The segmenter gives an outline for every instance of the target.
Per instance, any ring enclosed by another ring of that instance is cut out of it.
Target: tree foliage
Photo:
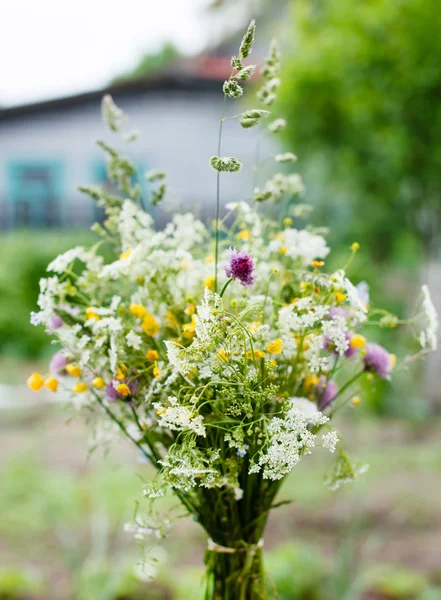
[[[440,142],[441,120],[441,13],[437,0],[365,0],[355,3],[351,0],[296,0],[293,11],[295,26],[294,50],[286,65],[284,77],[283,112],[290,116],[287,134],[303,156],[321,157],[328,167],[326,179],[340,195],[352,198],[352,217],[356,219],[379,258],[384,257],[403,230],[415,234],[428,251],[440,246],[441,206],[441,147]]]

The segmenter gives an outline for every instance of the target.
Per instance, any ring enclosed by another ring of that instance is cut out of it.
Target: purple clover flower
[[[371,343],[366,345],[363,359],[365,370],[376,373],[381,378],[386,379],[390,379],[390,376],[393,366],[390,353],[381,346],[375,343]]]
[[[105,389],[106,395],[108,401],[113,403],[119,399],[119,395],[114,386],[114,382],[112,380],[106,387]]]
[[[61,317],[58,315],[56,314],[51,318],[50,323],[50,328],[53,330],[55,330],[59,328],[63,325],[63,321]]]
[[[232,278],[234,280],[238,280],[242,286],[252,286],[256,278],[254,273],[255,265],[254,261],[246,251],[239,251],[232,248],[230,251],[229,261],[223,267],[228,278]]]
[[[52,358],[49,365],[49,370],[54,376],[58,376],[66,374],[65,368],[69,361],[62,352],[57,352]]]
[[[337,384],[333,381],[326,381],[324,377],[321,377],[319,383],[317,387],[321,391],[321,395],[319,399],[319,405],[318,407],[321,412],[325,408],[334,400],[338,393],[338,388]]]

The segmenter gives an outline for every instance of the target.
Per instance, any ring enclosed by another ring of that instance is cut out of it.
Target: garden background
[[[201,593],[201,560],[206,543],[195,523],[180,521],[171,540],[155,541],[145,549],[152,560],[141,566],[142,550],[122,527],[132,514],[141,491],[138,474],[149,469],[125,444],[88,454],[87,431],[64,399],[46,394],[34,396],[23,386],[27,375],[54,353],[41,330],[29,324],[29,313],[35,309],[39,278],[54,255],[94,238],[88,227],[102,215],[79,195],[75,185],[103,182],[105,168],[92,144],[100,134],[99,98],[109,90],[127,111],[141,136],[137,157],[139,169],[165,167],[171,172],[172,192],[167,204],[171,211],[194,208],[206,219],[214,217],[214,185],[206,159],[214,152],[221,84],[228,75],[228,61],[251,14],[260,28],[254,59],[262,62],[266,44],[274,36],[281,38],[284,54],[281,100],[274,111],[288,116],[290,127],[281,143],[299,156],[298,171],[305,176],[306,201],[314,205],[313,222],[330,228],[331,264],[340,265],[353,241],[362,245],[351,277],[357,282],[370,279],[372,301],[402,315],[411,312],[421,281],[428,281],[440,305],[441,152],[438,139],[441,123],[441,15],[434,0],[368,0],[355,4],[349,0],[233,1],[197,2],[187,11],[171,0],[161,10],[150,2],[129,2],[120,16],[84,5],[77,18],[87,34],[83,45],[68,35],[63,47],[60,36],[67,16],[47,0],[33,22],[50,40],[37,41],[32,57],[32,35],[12,42],[13,56],[4,69],[0,91],[0,342],[0,599],[108,600],[141,598],[191,600]],[[335,493],[322,486],[326,465],[312,457],[294,469],[282,496],[293,501],[274,510],[265,541],[270,569],[281,600],[441,599],[441,418],[440,355],[389,382],[364,389],[358,419],[339,423],[356,458],[372,465],[362,480]],[[383,330],[379,341],[402,356],[413,342],[398,331]],[[254,148],[251,142],[227,132],[242,158],[253,158]],[[5,19],[13,29],[19,26],[18,3],[6,3]],[[225,201],[244,198],[250,189],[226,186]],[[166,211],[154,212],[159,228],[167,219]],[[143,28],[133,22],[135,13],[150,23]],[[124,42],[123,30],[133,31],[132,44]],[[148,207],[151,192],[146,186],[142,191]],[[60,42],[60,57],[52,58]],[[89,55],[91,68],[82,68]]]

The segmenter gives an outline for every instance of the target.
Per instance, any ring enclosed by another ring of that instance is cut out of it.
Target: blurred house
[[[215,201],[215,174],[208,166],[208,159],[216,153],[220,114],[223,99],[222,84],[231,71],[229,58],[214,54],[174,66],[173,70],[143,80],[131,81],[100,90],[28,105],[0,109],[0,230],[24,227],[44,228],[88,225],[101,216],[93,202],[77,191],[77,185],[100,184],[106,181],[106,162],[102,152],[93,142],[98,139],[104,139],[131,155],[136,162],[143,191],[143,204],[149,206],[151,193],[144,177],[145,170],[160,168],[169,172],[170,192],[167,199],[168,208],[175,210],[180,207],[191,208],[206,216],[212,214]],[[227,174],[222,177],[222,198],[224,202],[241,199],[249,195],[252,187],[251,166],[254,159],[256,143],[254,130],[243,130],[235,120],[225,122],[221,154],[237,156],[246,166],[241,175]],[[106,93],[110,93],[118,105],[128,113],[132,127],[140,133],[140,139],[134,142],[122,142],[118,136],[107,131],[101,120],[100,99]],[[242,100],[230,104],[231,115],[243,110]]]

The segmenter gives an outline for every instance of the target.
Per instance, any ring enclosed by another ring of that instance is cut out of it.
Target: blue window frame
[[[8,197],[8,224],[12,227],[54,227],[62,224],[63,170],[63,162],[58,160],[50,160],[21,158],[8,160],[7,167]]]

